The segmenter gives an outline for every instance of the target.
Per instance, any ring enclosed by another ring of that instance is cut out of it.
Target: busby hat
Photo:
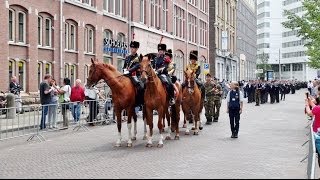
[[[198,51],[193,50],[193,51],[190,52],[190,60],[196,60],[197,62],[198,58]]]
[[[140,47],[140,43],[136,41],[131,41],[130,46],[130,48],[139,48]]]
[[[207,72],[206,77],[212,77],[210,73],[208,73]]]
[[[172,59],[172,50],[171,49],[167,49],[169,50],[164,54],[168,56]]]
[[[162,50],[165,51],[166,51],[167,47],[167,45],[165,44],[158,44],[158,51]]]

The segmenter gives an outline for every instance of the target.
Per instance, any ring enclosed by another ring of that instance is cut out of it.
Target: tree
[[[290,29],[295,30],[297,30],[298,34],[298,37],[300,37],[307,42],[304,46],[308,48],[306,53],[310,58],[308,64],[312,67],[316,69],[320,69],[320,0],[304,0],[303,5],[305,12],[301,17],[289,11],[285,11],[285,14],[289,20],[288,21],[283,23],[283,26]]]
[[[259,78],[264,79],[265,79],[265,77],[267,70],[270,70],[271,69],[271,65],[267,62],[269,62],[269,55],[264,53],[263,51],[263,53],[260,59],[259,58],[260,62],[257,65],[257,69],[263,69],[263,73],[259,73],[258,76]]]

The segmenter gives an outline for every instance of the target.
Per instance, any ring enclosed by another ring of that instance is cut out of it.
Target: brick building
[[[139,53],[157,52],[157,45],[163,36],[163,40],[174,53],[174,60],[177,65],[177,76],[183,80],[183,70],[188,62],[190,50],[199,50],[199,59],[201,63],[208,62],[209,45],[208,20],[208,0],[152,0],[63,0],[59,1],[55,0],[2,0],[0,4],[0,22],[3,28],[0,37],[0,44],[1,48],[0,57],[1,64],[0,69],[0,90],[8,90],[10,76],[16,75],[25,92],[37,92],[39,84],[45,74],[52,74],[59,82],[65,77],[69,77],[73,82],[78,78],[84,81],[87,77],[91,58],[96,58],[107,63],[111,63],[121,70],[124,58],[128,52],[128,44],[133,38],[141,43]]]

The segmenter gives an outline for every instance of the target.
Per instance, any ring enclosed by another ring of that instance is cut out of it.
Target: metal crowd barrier
[[[308,126],[305,128],[308,128],[309,129],[307,135],[309,137],[308,141],[307,141],[301,146],[305,146],[306,144],[310,145],[308,147],[308,155],[300,162],[305,162],[303,161],[307,160],[307,175],[308,179],[315,179],[316,173],[316,167],[317,151],[315,143],[315,135],[313,131],[312,122],[313,122],[312,120],[308,120],[312,123],[309,122]]]
[[[96,125],[109,125],[113,123],[115,118],[114,117],[113,107],[111,99],[109,98],[104,100],[94,101],[84,101],[84,102],[52,104],[43,106],[41,105],[29,105],[20,107],[24,110],[24,114],[19,113],[18,107],[6,108],[0,108],[0,141],[21,137],[29,136],[28,141],[35,139],[42,141],[46,140],[43,134],[50,132],[58,131],[67,129],[64,125],[68,124],[68,128],[73,128],[74,131],[78,131],[81,129],[87,131],[88,129],[86,125],[89,123]],[[79,121],[75,122],[75,118],[74,118],[72,113],[74,108],[72,108],[74,104],[79,104],[80,108],[80,114],[74,113],[80,116]],[[41,119],[43,113],[46,108],[49,110],[46,116],[46,128],[41,130],[40,131]],[[94,118],[92,123],[89,122],[90,116],[95,113],[98,115]],[[49,119],[49,112],[51,112],[52,117],[50,122]],[[96,110],[90,111],[90,106],[93,110],[96,107]],[[64,108],[68,105],[69,107],[68,109]],[[63,121],[64,117],[68,120]],[[63,116],[63,112],[65,112],[65,116]],[[92,107],[93,104],[95,107]]]

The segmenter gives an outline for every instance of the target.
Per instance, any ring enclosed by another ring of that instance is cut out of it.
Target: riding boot
[[[201,82],[197,79],[196,78],[196,82],[199,87],[201,91],[201,99],[205,99],[205,88],[202,82]]]
[[[174,88],[172,83],[171,85],[170,82],[167,87],[168,91],[168,94],[170,99],[169,103],[171,106],[175,104],[174,92]]]

